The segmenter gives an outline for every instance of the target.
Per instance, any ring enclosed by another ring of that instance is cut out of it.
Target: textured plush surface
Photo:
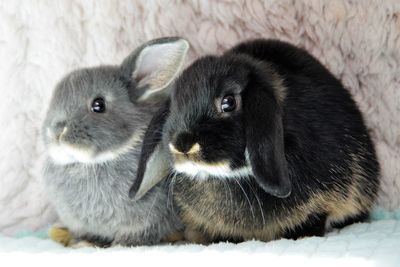
[[[2,93],[0,109],[0,124],[2,128],[0,139],[0,231],[8,234],[22,228],[37,229],[55,220],[55,214],[49,204],[43,191],[41,172],[44,150],[39,136],[41,122],[54,85],[66,72],[78,67],[118,63],[139,44],[156,36],[179,35],[188,39],[192,46],[188,63],[197,56],[221,51],[244,39],[259,37],[282,39],[306,48],[326,65],[349,89],[362,110],[375,142],[382,167],[383,184],[378,204],[388,209],[400,207],[400,99],[400,2],[395,0],[377,1],[296,1],[292,0],[268,1],[210,1],[87,1],[71,0],[49,1],[14,1],[0,1],[0,89]]]
[[[370,267],[375,266],[396,267],[400,266],[400,220],[383,220],[370,223],[356,224],[341,230],[332,232],[325,237],[311,237],[295,241],[284,239],[266,243],[255,241],[251,241],[239,244],[222,243],[211,245],[207,247],[198,245],[184,245],[126,248],[116,247],[108,249],[85,248],[81,249],[75,249],[65,248],[45,238],[43,232],[35,233],[18,238],[5,237],[0,235],[0,257],[4,263],[31,265],[39,262],[41,266],[52,266],[61,264],[63,266],[79,265],[102,266],[119,265],[124,266],[128,263],[136,265],[153,265],[157,262],[161,266],[167,265],[180,266],[247,266],[252,263],[263,263],[268,266],[331,266]]]

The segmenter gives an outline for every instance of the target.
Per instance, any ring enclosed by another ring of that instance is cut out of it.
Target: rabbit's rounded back
[[[163,139],[160,148],[168,152],[169,166],[175,171],[174,196],[182,218],[189,226],[215,237],[246,239],[254,238],[268,240],[284,236],[295,237],[312,234],[322,235],[327,227],[342,225],[365,218],[374,202],[379,184],[378,180],[379,168],[374,148],[360,112],[348,91],[341,84],[324,66],[304,50],[279,41],[258,40],[240,44],[219,57],[211,56],[201,58],[186,69],[176,82],[171,99],[170,112],[162,127]],[[145,168],[153,168],[149,160]]]
[[[68,227],[74,236],[112,242],[124,245],[147,244],[158,242],[163,236],[181,225],[167,205],[167,193],[161,185],[141,201],[134,201],[128,198],[129,185],[135,180],[143,134],[153,114],[169,95],[170,86],[181,68],[188,46],[185,40],[178,38],[162,38],[150,41],[137,49],[123,61],[120,66],[104,66],[82,69],[72,72],[60,81],[54,92],[43,127],[43,136],[48,154],[45,176],[50,198],[58,213],[62,222]]]

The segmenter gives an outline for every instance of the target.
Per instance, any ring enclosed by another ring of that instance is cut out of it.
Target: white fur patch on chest
[[[252,175],[252,171],[250,166],[240,167],[242,168],[233,169],[230,167],[228,162],[223,162],[211,164],[199,163],[190,161],[186,161],[182,163],[176,163],[174,167],[177,172],[184,173],[188,175],[193,178],[207,179],[209,176],[220,178],[239,178],[247,176]]]

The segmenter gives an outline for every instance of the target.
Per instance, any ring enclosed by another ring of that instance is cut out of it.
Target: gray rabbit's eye
[[[235,95],[229,94],[224,96],[221,101],[221,111],[224,112],[231,112],[235,110],[237,105],[236,100],[234,96]]]
[[[105,112],[106,110],[105,100],[103,98],[99,97],[95,99],[94,99],[91,105],[91,110],[92,112],[101,113]]]

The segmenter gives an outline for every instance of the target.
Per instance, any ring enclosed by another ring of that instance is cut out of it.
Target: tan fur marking
[[[175,148],[175,146],[171,143],[168,144],[168,145],[171,152],[175,154],[183,154],[185,153],[181,152]]]
[[[294,214],[298,216],[288,216],[283,222],[292,229],[297,225],[303,223],[307,219],[308,215],[317,213],[324,212],[328,215],[327,220],[327,224],[329,227],[331,223],[342,221],[347,217],[359,214],[362,212],[369,210],[373,203],[373,200],[358,190],[357,186],[364,183],[363,180],[365,176],[362,173],[359,163],[359,157],[355,155],[351,155],[352,159],[351,167],[353,172],[351,180],[351,183],[348,188],[343,188],[343,186],[337,184],[335,190],[330,192],[316,193],[312,196],[308,202],[300,206],[294,211],[290,211],[290,214]],[[345,197],[341,197],[340,195],[345,189]]]
[[[185,153],[184,153],[180,151],[171,143],[168,144],[168,145],[171,152],[175,154],[181,155],[186,154],[197,154],[200,150],[200,145],[197,143],[194,144],[190,149],[190,150]]]
[[[197,244],[201,244],[206,245],[210,243],[211,242],[209,238],[204,234],[199,231],[195,230],[191,228],[186,228],[184,234],[185,240],[191,243]]]
[[[195,154],[199,152],[200,150],[200,145],[197,143],[195,143],[190,149],[187,153],[188,154]]]
[[[213,237],[221,235],[226,236],[243,238],[246,240],[254,238],[261,240],[268,241],[278,238],[287,230],[292,229],[306,222],[310,214],[327,213],[327,224],[329,227],[331,223],[343,221],[347,217],[359,214],[370,209],[373,204],[373,199],[370,195],[360,191],[359,186],[365,183],[365,177],[360,166],[360,156],[355,155],[351,155],[352,159],[351,165],[352,171],[351,183],[346,187],[337,183],[333,190],[322,192],[314,192],[307,202],[299,206],[284,210],[282,216],[273,219],[260,228],[256,223],[251,231],[246,225],[235,225],[227,221],[218,211],[218,207],[210,207],[208,203],[218,203],[220,196],[214,196],[215,192],[203,184],[196,184],[194,190],[204,192],[204,197],[198,205],[208,208],[198,212],[194,209],[181,203],[183,207],[181,214],[182,219],[185,223],[193,228],[205,230],[205,234]],[[241,210],[246,209],[249,207],[234,207],[233,210]]]
[[[162,242],[173,243],[186,240],[185,239],[185,235],[183,231],[176,231],[178,232],[174,232],[170,234],[169,234],[162,239]]]
[[[276,226],[270,224],[262,229],[255,229],[251,231],[244,226],[246,225],[235,225],[227,221],[223,216],[219,216],[219,213],[215,209],[211,208],[201,211],[203,214],[197,214],[195,210],[189,207],[185,207],[181,213],[181,219],[191,230],[198,229],[197,226],[204,229],[205,233],[201,233],[208,243],[213,237],[224,236],[228,236],[248,240],[257,237],[258,240],[269,241],[275,239],[277,231]],[[204,190],[204,204],[201,206],[207,207],[207,202],[212,203],[214,199],[218,200],[219,197],[214,195],[211,190]],[[240,210],[248,207],[242,207],[237,209]],[[207,218],[212,218],[212,221],[211,221]],[[187,237],[185,236],[189,240],[193,239]],[[201,244],[205,244],[202,240]],[[205,217],[204,214],[207,214]]]
[[[48,229],[48,235],[50,238],[52,240],[65,246],[68,246],[72,239],[73,238],[71,233],[69,232],[67,228],[61,227],[52,227]]]
[[[351,166],[353,177],[351,185],[348,191],[348,195],[345,201],[339,203],[342,205],[337,205],[331,206],[331,210],[330,217],[328,217],[328,222],[330,223],[343,220],[350,215],[355,215],[361,212],[369,210],[373,204],[374,199],[371,198],[369,194],[365,194],[365,192],[361,192],[357,187],[362,184],[365,184],[365,175],[363,174],[359,164],[361,156],[356,155],[352,153],[352,162]],[[331,202],[334,203],[334,201]]]

